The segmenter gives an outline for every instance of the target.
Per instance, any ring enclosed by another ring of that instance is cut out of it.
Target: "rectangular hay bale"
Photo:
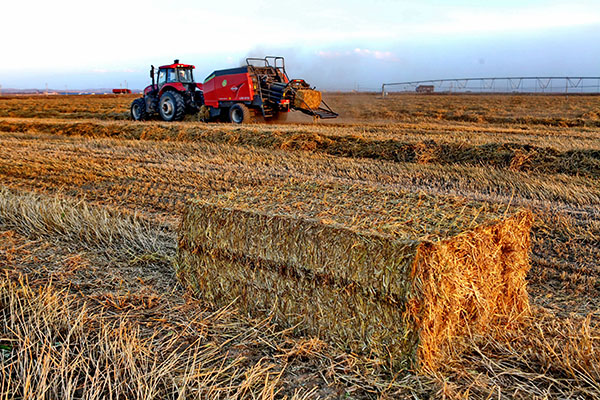
[[[433,369],[451,352],[460,350],[460,337],[470,333],[483,331],[492,323],[515,318],[528,310],[525,276],[529,268],[528,249],[532,217],[529,211],[520,211],[503,218],[493,218],[473,228],[434,240],[353,230],[351,226],[327,223],[311,218],[257,211],[235,201],[225,202],[193,201],[187,206],[180,228],[178,256],[178,277],[201,297],[220,307],[233,303],[248,314],[258,317],[270,315],[283,327],[293,327],[300,334],[318,336],[346,350],[383,357],[398,370],[419,364]]]
[[[298,89],[295,96],[294,101],[294,107],[303,109],[307,109],[307,107],[314,110],[318,109],[320,105],[322,100],[322,96],[321,92],[316,90],[310,89]]]

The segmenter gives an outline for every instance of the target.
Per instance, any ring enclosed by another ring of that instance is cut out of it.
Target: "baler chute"
[[[291,99],[292,108],[312,116],[323,119],[335,118],[339,115],[333,111],[322,98],[321,92],[311,88],[304,80],[294,79],[288,85],[288,92]]]
[[[257,76],[259,92],[270,102],[277,103],[282,99],[288,100],[290,109],[297,110],[313,117],[326,119],[329,118],[336,118],[338,115],[323,101],[321,92],[314,89],[305,81],[301,79],[296,79],[290,80],[285,69],[285,61],[283,57],[268,56],[264,58],[247,58],[246,61],[250,73]],[[258,62],[265,64],[260,66],[253,65]]]

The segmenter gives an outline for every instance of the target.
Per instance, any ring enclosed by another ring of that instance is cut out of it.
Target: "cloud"
[[[354,53],[364,57],[371,57],[379,60],[396,61],[400,61],[400,59],[394,55],[391,51],[387,51],[373,50],[367,49],[355,48],[353,51]]]
[[[587,8],[581,7],[576,4],[568,5],[554,5],[546,7],[530,7],[524,6],[517,9],[507,9],[499,10],[489,9],[455,10],[447,12],[435,23],[428,22],[415,27],[415,32],[439,34],[494,33],[515,33],[536,32],[554,30],[558,28],[564,28],[596,25],[600,24],[600,14],[598,10],[590,12]]]
[[[90,72],[97,74],[121,73],[138,73],[139,71],[138,69],[128,68],[115,69],[97,68],[92,68]]]
[[[367,59],[373,59],[381,61],[395,62],[399,62],[402,60],[396,56],[394,52],[390,51],[374,50],[366,48],[358,48],[358,47],[351,50],[340,51],[328,50],[320,50],[316,52],[317,56],[324,59],[333,59],[344,58],[359,57]]]

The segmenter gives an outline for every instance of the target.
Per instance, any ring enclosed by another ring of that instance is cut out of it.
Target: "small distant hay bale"
[[[184,214],[180,229],[177,268],[180,279],[201,297],[221,307],[233,303],[244,312],[257,317],[270,316],[283,327],[294,327],[296,333],[319,337],[346,350],[382,358],[395,370],[420,366],[435,369],[447,356],[461,350],[461,338],[466,335],[484,331],[492,324],[514,320],[529,310],[525,277],[529,267],[528,255],[532,217],[529,211],[519,211],[509,216],[490,219],[475,227],[457,232],[455,225],[447,237],[439,235],[433,240],[410,236],[360,231],[344,225],[311,218],[260,211],[235,196],[217,202],[191,201]],[[414,203],[412,209],[420,209]]]
[[[294,101],[294,107],[298,108],[305,109],[309,108],[314,110],[319,108],[322,100],[322,96],[321,92],[316,90],[310,89],[298,89],[295,96]]]

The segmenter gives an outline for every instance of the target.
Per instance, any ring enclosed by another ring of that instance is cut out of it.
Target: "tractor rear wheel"
[[[144,98],[138,98],[133,101],[131,105],[131,116],[134,120],[139,121],[144,120],[146,119],[148,115],[146,111],[146,106]]]
[[[229,110],[229,118],[230,122],[238,124],[247,123],[251,121],[252,117],[251,113],[247,106],[243,104],[238,103],[233,105]]]
[[[185,114],[185,102],[182,95],[176,92],[172,91],[168,91],[163,94],[160,98],[159,103],[159,113],[161,117],[164,121],[178,121],[182,120]]]

